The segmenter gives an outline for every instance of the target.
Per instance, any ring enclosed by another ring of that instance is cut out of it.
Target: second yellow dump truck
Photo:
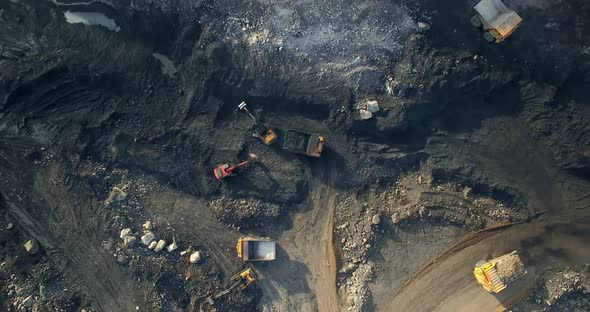
[[[478,262],[475,266],[473,273],[478,283],[487,291],[491,293],[498,293],[506,288],[508,284],[522,276],[527,272],[516,250],[511,252],[503,255],[486,261],[483,260]]]
[[[312,157],[319,158],[323,150],[325,138],[317,134],[313,134],[295,130],[290,129],[286,131],[283,142],[283,149],[295,153],[306,155]]]
[[[504,40],[513,33],[523,20],[515,11],[508,9],[504,3],[500,0],[482,0],[473,8],[478,13],[470,19],[474,27],[483,27],[484,33],[484,37],[487,41],[499,43]]]

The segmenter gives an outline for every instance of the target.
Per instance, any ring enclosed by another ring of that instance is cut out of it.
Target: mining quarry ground
[[[525,298],[541,298],[544,290],[535,286],[545,272],[588,264],[590,189],[590,103],[586,94],[590,86],[590,5],[585,1],[507,1],[526,21],[502,44],[488,44],[470,23],[474,1],[399,0],[341,1],[132,0],[68,1],[0,0],[0,310],[13,311],[489,311],[508,309]],[[517,249],[529,272],[499,295],[493,297],[478,286],[471,272],[474,263]],[[235,242],[245,235],[272,237],[279,243],[275,262],[245,264],[236,257]],[[321,134],[327,143],[320,159],[290,153],[280,147],[287,128]],[[268,147],[252,137],[253,121],[235,106],[244,100],[253,114],[280,134],[276,143]],[[209,303],[206,299],[230,285],[229,277],[247,268],[254,268],[258,283]],[[256,160],[225,181],[216,181],[211,172],[216,165],[243,161],[255,153]],[[149,230],[169,248],[156,251],[140,241]],[[368,121],[359,116],[369,100],[378,101],[380,109]],[[25,251],[24,244],[31,239],[39,243],[38,252]],[[137,241],[128,245],[120,234],[125,228]],[[543,311],[553,307],[540,300]],[[199,261],[188,261],[198,251]],[[590,298],[586,289],[579,296]]]
[[[330,170],[326,173],[318,173],[324,175],[328,175],[325,182],[320,179],[314,178],[312,183],[308,207],[305,212],[294,216],[292,228],[276,235],[282,251],[281,258],[274,263],[257,267],[262,274],[264,279],[260,284],[264,294],[261,302],[271,310],[276,309],[280,311],[301,309],[305,310],[338,311],[339,302],[337,297],[336,282],[336,258],[334,251],[332,229],[334,225],[335,193],[333,182],[336,176],[335,172]],[[315,170],[324,170],[316,166]]]
[[[554,262],[566,261],[571,265],[587,263],[589,255],[586,246],[590,231],[587,218],[556,217],[533,224],[518,224],[499,230],[484,231],[463,240],[420,270],[393,298],[389,303],[403,310],[408,309],[419,311],[471,311],[479,308],[488,311],[500,311],[508,309],[515,303],[526,297],[532,289],[535,280],[545,267]],[[506,250],[526,250],[523,259],[527,264],[527,274],[505,292],[495,295],[479,291],[472,276],[473,261],[480,258],[482,254],[496,255],[501,254]]]

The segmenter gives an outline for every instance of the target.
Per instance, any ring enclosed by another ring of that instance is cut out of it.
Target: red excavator
[[[251,158],[245,161],[239,163],[235,165],[231,165],[227,163],[225,164],[220,165],[214,169],[214,173],[215,179],[219,181],[227,177],[236,175],[236,169],[243,167],[254,161],[255,157],[255,155],[251,154]]]

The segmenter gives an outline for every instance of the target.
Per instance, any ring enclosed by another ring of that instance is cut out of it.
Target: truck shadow
[[[291,259],[286,251],[279,245],[276,246],[277,257],[275,261],[267,262],[254,262],[253,266],[258,274],[259,280],[259,285],[268,301],[272,301],[282,299],[286,299],[284,295],[291,295],[303,293],[310,293],[311,291],[306,278],[310,275],[310,270],[304,263],[297,261]]]

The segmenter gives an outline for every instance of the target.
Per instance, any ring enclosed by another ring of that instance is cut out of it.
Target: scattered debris
[[[38,252],[39,247],[37,242],[35,239],[31,239],[24,244],[24,247],[28,254],[32,255]]]
[[[341,291],[347,294],[346,303],[348,307],[347,311],[365,311],[369,295],[368,283],[372,280],[373,274],[373,266],[371,262],[359,265],[357,269],[352,274],[349,280],[341,286]]]
[[[374,215],[371,219],[371,221],[374,225],[378,225],[381,221],[380,215],[378,214]]]
[[[465,187],[463,190],[463,198],[467,199],[468,198],[472,195],[472,188],[468,187]]]
[[[24,299],[23,298],[22,305],[27,308],[31,308],[33,306],[34,300],[34,299],[32,295],[29,295],[29,296]]]
[[[127,248],[132,248],[136,241],[136,239],[134,236],[130,236],[128,235],[123,237],[123,245]]]
[[[148,220],[148,221],[145,222],[142,226],[143,229],[148,231],[153,229],[153,227],[152,222]]]
[[[120,238],[123,239],[124,237],[132,235],[132,230],[129,228],[124,228],[126,229],[122,229],[120,233]]]
[[[189,259],[190,263],[196,263],[201,260],[201,253],[198,251],[196,251],[191,254]]]
[[[124,191],[125,187],[120,188],[116,186],[112,188],[112,189],[104,203],[106,207],[107,206],[114,202],[122,201],[126,199],[128,194]]]
[[[166,242],[163,240],[159,240],[156,245],[154,249],[155,252],[159,252],[160,251],[166,246]]]
[[[379,111],[380,109],[378,102],[379,101],[373,100],[368,100],[366,104],[366,110],[367,110],[372,113],[375,113]]]
[[[174,242],[170,244],[167,248],[168,252],[171,252],[177,249],[178,247],[176,243],[177,242]]]
[[[567,267],[558,266],[550,267],[538,278],[536,286],[528,298],[512,307],[512,311],[518,312],[533,311],[587,311],[590,306],[590,272],[589,268],[586,264],[585,266]]]
[[[149,231],[145,233],[141,238],[142,243],[147,246],[148,245],[155,239],[155,235],[150,231]]]
[[[398,224],[400,221],[399,217],[399,213],[396,212],[391,215],[391,219],[393,224]]]
[[[370,111],[364,109],[360,109],[359,111],[361,119],[364,120],[372,119],[373,115]]]

